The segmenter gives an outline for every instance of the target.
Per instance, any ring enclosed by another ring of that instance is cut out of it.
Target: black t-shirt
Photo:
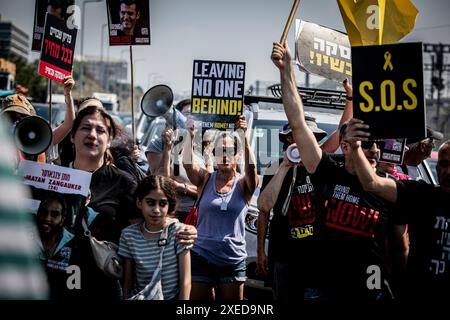
[[[380,298],[380,293],[386,293],[387,291],[383,284],[390,277],[385,263],[385,246],[388,218],[389,214],[385,203],[380,199],[364,191],[356,175],[350,174],[345,168],[344,163],[334,161],[327,153],[323,152],[322,158],[312,178],[316,185],[320,185],[321,189],[315,189],[317,200],[325,204],[319,207],[318,219],[319,231],[320,259],[316,260],[316,268],[321,271],[322,285],[333,295],[333,299],[342,299],[351,296],[359,300],[372,300]],[[368,289],[367,282],[369,277],[376,273],[375,269],[380,271],[382,291],[375,289]]]
[[[397,181],[398,197],[397,205],[402,208],[401,213],[395,220],[401,224],[408,223],[410,240],[410,248],[407,268],[406,289],[404,293],[414,299],[450,299],[450,223],[449,194],[441,191],[439,187],[428,184],[423,181]]]
[[[292,196],[285,216],[282,213],[283,206],[288,196],[290,186],[292,182],[294,169],[290,168],[286,174],[275,204],[273,208],[273,216],[270,223],[269,236],[269,257],[275,261],[284,262],[295,260],[309,261],[311,259],[306,257],[311,253],[316,252],[314,245],[314,228],[316,218],[314,200],[314,187],[306,170],[303,166],[297,166],[296,179],[292,191]],[[266,187],[273,177],[272,175],[265,175],[263,179],[262,190]]]
[[[137,184],[129,174],[119,169],[112,165],[104,165],[93,173],[90,184],[91,198],[89,206],[99,213],[91,227],[94,236],[99,240],[106,240],[113,241],[117,243],[120,237],[121,230],[129,224],[128,219],[138,217],[137,210],[134,199],[134,194]],[[94,233],[96,229],[101,229],[98,233]]]

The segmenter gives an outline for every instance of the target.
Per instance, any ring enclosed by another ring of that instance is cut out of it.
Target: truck
[[[0,58],[0,96],[4,96],[12,94],[16,93],[15,92],[15,83],[16,65],[13,63],[3,58]]]
[[[102,103],[105,109],[110,112],[118,112],[119,110],[119,102],[117,94],[110,93],[94,92],[92,97],[99,99]]]

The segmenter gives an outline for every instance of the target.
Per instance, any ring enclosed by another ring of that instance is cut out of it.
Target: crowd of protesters
[[[150,169],[145,173],[136,163],[140,150],[124,128],[118,128],[99,100],[88,97],[80,102],[76,115],[71,92],[75,82],[69,76],[64,83],[67,111],[64,123],[53,131],[53,145],[64,144],[58,164],[91,173],[90,195],[83,199],[51,193],[42,198],[35,219],[39,257],[46,272],[51,299],[117,299],[243,300],[246,275],[245,219],[250,202],[259,182],[256,165],[245,117],[238,118],[233,132],[200,131],[190,116],[190,101],[184,99],[177,110],[185,121],[176,133],[169,125],[146,151]],[[417,141],[410,141],[404,168],[379,163],[380,149],[384,142],[370,139],[363,122],[352,118],[352,88],[346,79],[343,84],[347,95],[347,103],[337,130],[320,146],[326,134],[305,111],[296,86],[289,48],[275,42],[271,58],[280,73],[283,103],[289,123],[279,130],[284,152],[293,147],[298,149],[302,161],[295,163],[286,155],[274,164],[273,172],[264,176],[259,197],[257,272],[269,280],[275,300],[311,303],[324,303],[340,301],[373,302],[450,297],[450,255],[448,198],[450,191],[450,143],[445,141],[439,150],[437,168],[439,188],[417,180],[413,168],[430,155],[435,141],[443,137],[428,127],[427,136]],[[108,276],[96,263],[87,231],[97,239],[118,244],[118,254],[123,260],[123,276],[119,279]],[[23,95],[12,95],[3,100],[2,116],[12,126],[25,117],[36,114],[31,103]],[[10,287],[0,288],[0,298],[9,294],[24,298],[41,298],[46,296],[46,283],[36,280],[29,294]],[[73,264],[82,270],[81,288],[68,288],[66,271]],[[10,214],[23,209],[10,208],[4,191],[0,197],[0,216],[6,216],[17,225],[17,239],[23,231]],[[198,223],[194,226],[182,223],[194,206],[198,211]],[[10,174],[11,162],[7,171],[1,167],[0,172],[7,175],[11,185],[17,184]],[[265,244],[271,212],[269,252],[265,253]],[[21,152],[13,152],[14,164],[27,157]],[[32,160],[47,162],[44,155]],[[39,272],[34,272],[31,277],[39,278]],[[8,276],[0,269],[2,279]],[[340,146],[342,154],[334,154]]]

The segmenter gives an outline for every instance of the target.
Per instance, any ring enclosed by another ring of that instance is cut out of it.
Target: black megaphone
[[[173,102],[173,93],[170,87],[160,84],[162,85],[157,85],[149,89],[144,95],[141,101],[141,109],[144,114],[148,117],[153,119],[157,117],[161,116],[167,113],[171,109]]]
[[[26,154],[31,155],[37,155],[45,151],[49,147],[52,142],[53,137],[52,130],[46,120],[38,116],[28,116],[19,121],[16,126],[14,132],[14,140],[17,148]]]

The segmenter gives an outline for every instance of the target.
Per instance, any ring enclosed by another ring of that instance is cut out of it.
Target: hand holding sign
[[[65,96],[69,96],[70,95],[73,88],[75,84],[75,82],[72,76],[68,76],[64,78],[64,94]]]
[[[246,120],[245,117],[246,116],[241,115],[236,123],[236,129],[242,129],[244,132],[245,134],[247,131],[248,125]]]
[[[276,67],[282,71],[287,67],[289,67],[291,62],[291,53],[289,48],[287,44],[283,46],[280,44],[276,42],[273,43],[273,48],[271,56],[271,60],[272,60]]]
[[[343,140],[349,144],[352,149],[358,149],[361,145],[361,141],[368,141],[370,134],[365,130],[369,129],[369,126],[359,119],[353,118],[349,122],[344,134]]]

